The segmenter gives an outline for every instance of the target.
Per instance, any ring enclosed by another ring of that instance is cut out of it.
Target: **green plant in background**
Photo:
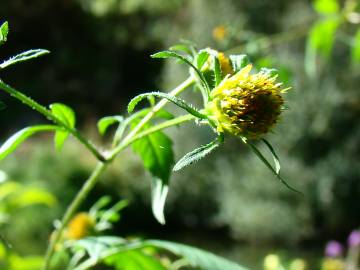
[[[61,149],[68,136],[72,135],[91,152],[98,161],[94,170],[67,209],[61,221],[56,223],[56,228],[52,235],[45,259],[44,269],[49,269],[52,258],[59,245],[66,244],[66,239],[82,239],[75,242],[77,247],[69,269],[87,269],[101,262],[111,264],[116,268],[123,269],[124,265],[129,265],[127,269],[133,269],[129,257],[143,262],[141,270],[152,264],[151,269],[165,269],[161,263],[142,251],[148,248],[164,249],[184,258],[187,264],[204,269],[245,269],[240,266],[198,249],[178,244],[156,240],[140,241],[126,241],[120,238],[98,237],[81,240],[87,235],[99,233],[111,227],[111,223],[119,218],[117,212],[126,205],[122,201],[106,211],[102,209],[110,202],[106,198],[101,200],[87,213],[80,213],[74,216],[79,207],[99,180],[99,176],[103,173],[111,162],[126,148],[131,145],[133,149],[141,158],[145,167],[152,175],[152,210],[155,217],[161,224],[165,224],[164,207],[168,191],[171,170],[177,171],[203,158],[224,143],[225,137],[234,135],[242,140],[284,185],[293,190],[280,175],[280,162],[272,146],[264,137],[277,122],[284,107],[283,93],[287,90],[277,80],[276,70],[263,68],[254,73],[250,73],[252,67],[246,55],[232,55],[228,58],[223,54],[210,49],[198,50],[190,43],[173,46],[170,50],[153,54],[152,58],[174,58],[190,67],[190,77],[167,94],[162,92],[151,92],[139,95],[132,99],[128,105],[129,117],[117,115],[104,117],[98,121],[99,134],[105,134],[109,126],[116,124],[117,128],[112,141],[112,147],[108,150],[102,151],[81,134],[76,128],[76,119],[74,111],[65,104],[57,103],[51,104],[48,109],[19,91],[0,80],[0,88],[12,96],[46,117],[52,124],[26,127],[9,138],[0,148],[0,160],[11,153],[24,141],[35,133],[44,132],[54,132],[54,143],[57,150]],[[161,130],[194,120],[198,125],[211,127],[216,137],[213,141],[188,153],[174,165],[174,160],[171,139]],[[46,50],[38,49],[24,52],[0,64],[0,69],[50,53]],[[200,91],[204,109],[199,109],[177,96],[191,86],[195,86]],[[175,117],[163,108],[169,101],[188,113]],[[258,139],[262,141],[274,160],[274,166],[267,160],[255,143]],[[142,99],[147,99],[151,106],[133,113],[136,106]],[[8,26],[5,22],[1,27],[1,41],[6,41]],[[89,257],[85,261],[83,256],[85,250]],[[159,102],[155,103],[155,98],[162,98]]]

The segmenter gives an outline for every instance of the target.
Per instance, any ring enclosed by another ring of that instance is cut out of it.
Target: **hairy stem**
[[[61,221],[60,227],[56,229],[48,247],[46,252],[43,270],[48,270],[50,265],[51,258],[55,251],[56,244],[60,241],[62,235],[67,225],[71,218],[76,212],[89,193],[99,180],[99,176],[104,172],[108,164],[123,150],[133,142],[146,136],[154,132],[194,119],[194,116],[190,115],[185,115],[159,124],[147,130],[140,132],[142,127],[163,107],[168,103],[168,100],[162,98],[154,107],[124,139],[119,144],[110,154],[108,158],[106,159],[107,163],[99,162],[91,174],[73,200],[67,209]],[[169,93],[172,95],[177,95],[194,83],[195,81],[193,77],[190,77]],[[47,110],[40,105],[41,108]]]
[[[51,111],[37,102],[8,85],[0,80],[0,88],[12,96],[36,111],[43,115],[48,119],[58,125],[62,127],[70,133],[80,141],[99,161],[105,162],[106,160],[102,153],[100,153],[97,149],[91,142],[86,139],[74,128],[69,127],[69,126],[51,113]]]

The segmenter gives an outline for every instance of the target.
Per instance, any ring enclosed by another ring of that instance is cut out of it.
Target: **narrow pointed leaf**
[[[112,125],[118,123],[120,123],[125,119],[121,116],[117,116],[118,115],[114,116],[110,116],[104,117],[99,120],[97,124],[98,130],[101,135],[103,135],[105,134],[107,129]]]
[[[70,133],[65,130],[58,129],[55,133],[54,140],[54,142],[56,150],[60,151],[62,148],[64,143],[68,137]]]
[[[267,140],[263,139],[262,140],[268,148],[270,151],[272,155],[274,162],[275,166],[275,170],[276,174],[279,174],[280,172],[281,167],[279,158],[276,153],[273,147],[272,146]]]
[[[185,259],[191,267],[198,269],[207,270],[248,270],[248,269],[236,263],[230,261],[224,258],[218,256],[212,253],[193,247],[182,244],[167,241],[157,240],[148,240],[144,241],[144,245],[158,248],[166,250],[180,257]]]
[[[274,175],[278,178],[280,182],[286,186],[286,187],[295,192],[303,195],[302,192],[301,192],[294,188],[289,185],[280,175],[277,171],[278,170],[274,169],[270,163],[264,156],[256,146],[250,142],[246,142],[250,147],[252,150],[263,163],[268,167],[270,171],[272,171]]]
[[[164,225],[165,223],[164,209],[167,196],[169,188],[167,184],[159,178],[155,177],[154,177],[152,181],[152,211],[154,215],[154,216],[160,224]]]
[[[220,63],[218,57],[214,55],[213,58],[214,56],[214,72],[215,82],[215,86],[218,86],[220,83],[222,79],[222,73]]]
[[[17,132],[13,135],[6,141],[4,142],[0,148],[0,160],[4,159],[5,157],[11,153],[24,141],[29,137],[34,134],[39,132],[48,131],[52,131],[58,129],[58,127],[54,125],[37,125],[39,126],[34,126],[25,128]]]
[[[7,67],[11,65],[18,64],[16,63],[22,62],[35,58],[42,56],[46,54],[51,53],[47,50],[41,49],[36,49],[27,51],[24,52],[19,54],[0,64],[0,69],[6,68]]]
[[[206,96],[209,97],[210,93],[210,88],[204,76],[201,71],[197,68],[187,59],[183,56],[173,51],[164,51],[156,53],[150,56],[153,58],[175,58],[180,60],[188,65],[192,68],[193,68],[196,73],[198,76],[206,92]]]
[[[217,139],[207,144],[196,149],[188,153],[178,161],[175,165],[173,169],[173,171],[178,171],[187,166],[203,158],[210,153],[216,148],[219,146],[219,142]]]
[[[196,59],[197,67],[200,71],[201,69],[209,57],[209,53],[205,51],[200,52],[197,56],[197,61]]]
[[[170,95],[162,92],[149,92],[151,93],[147,93],[141,94],[135,97],[129,102],[128,107],[128,112],[131,113],[134,109],[135,107],[140,101],[149,96],[154,96],[162,98],[164,98],[175,104],[186,111],[195,116],[203,119],[207,117],[206,116],[199,112],[195,107],[183,100],[175,96]]]

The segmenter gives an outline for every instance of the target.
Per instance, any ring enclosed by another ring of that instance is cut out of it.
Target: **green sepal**
[[[262,140],[269,149],[271,153],[275,163],[275,168],[274,168],[261,152],[253,143],[249,141],[245,138],[242,138],[243,142],[249,146],[250,148],[256,155],[277,178],[283,184],[289,189],[293,191],[302,195],[304,194],[291,186],[281,177],[280,172],[280,164],[279,159],[270,143],[265,140]]]

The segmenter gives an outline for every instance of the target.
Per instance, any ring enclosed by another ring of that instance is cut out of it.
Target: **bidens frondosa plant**
[[[112,124],[118,127],[112,137],[111,147],[105,150],[95,145],[80,133],[76,127],[76,115],[73,109],[63,103],[55,103],[45,107],[0,79],[0,89],[43,115],[51,123],[26,127],[16,133],[3,143],[0,149],[0,160],[7,156],[29,137],[40,132],[53,132],[56,150],[60,150],[70,135],[74,136],[98,161],[93,171],[69,206],[52,234],[44,261],[43,270],[52,269],[52,257],[59,247],[70,247],[73,256],[67,269],[84,270],[101,263],[114,266],[118,266],[135,257],[140,258],[146,266],[155,265],[157,269],[167,269],[156,257],[146,254],[142,251],[148,247],[158,250],[166,250],[186,260],[189,266],[197,269],[244,270],[241,266],[195,248],[169,242],[132,240],[116,237],[102,235],[119,217],[116,213],[124,207],[124,203],[120,202],[108,210],[102,209],[109,203],[109,199],[102,199],[87,213],[76,214],[79,208],[99,180],[101,175],[112,161],[122,154],[123,150],[130,146],[141,158],[145,168],[151,173],[152,193],[152,210],[155,217],[160,223],[165,224],[164,207],[169,187],[171,171],[177,171],[203,158],[225,142],[226,136],[235,136],[241,139],[275,175],[280,181],[289,187],[279,174],[280,168],[279,160],[272,146],[264,137],[274,126],[280,117],[284,103],[282,95],[286,90],[277,79],[274,70],[265,69],[257,70],[253,68],[246,55],[227,55],[212,49],[197,50],[192,44],[179,44],[165,51],[154,54],[152,58],[174,58],[190,67],[190,75],[185,81],[168,93],[160,92],[145,93],[135,97],[128,103],[128,116],[115,115],[103,117],[97,123],[100,135],[104,135]],[[171,139],[162,131],[167,128],[180,125],[191,120],[201,126],[209,126],[214,132],[215,140],[191,151],[175,163]],[[48,50],[38,49],[24,52],[0,64],[0,70],[21,62],[47,54]],[[203,108],[197,108],[177,96],[191,87],[198,89],[203,101]],[[267,160],[253,142],[260,139],[268,148],[274,159],[274,166]],[[186,113],[176,117],[163,108],[170,102],[183,109]],[[7,40],[8,26],[5,22],[0,29],[0,46]],[[134,112],[136,106],[142,99],[148,99],[150,106]],[[76,251],[79,245],[83,247],[81,254]],[[159,102],[155,103],[155,98],[162,98]]]

